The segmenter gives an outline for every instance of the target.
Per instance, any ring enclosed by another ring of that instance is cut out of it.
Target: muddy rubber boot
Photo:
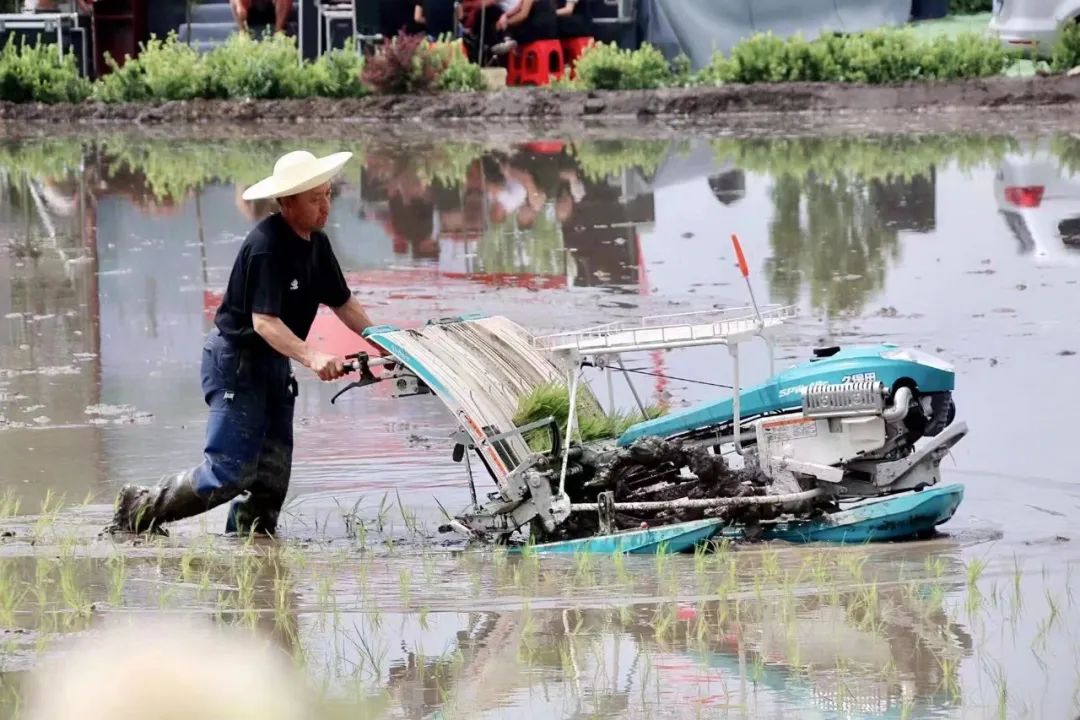
[[[160,525],[207,511],[213,504],[196,493],[193,480],[193,472],[189,470],[163,478],[160,483],[152,487],[127,485],[120,492],[113,521],[105,530],[110,533],[118,532],[168,534]]]
[[[251,498],[235,500],[230,506],[225,529],[226,534],[234,533],[245,536],[252,533],[260,534],[275,537],[277,529],[278,512],[272,509],[263,507],[255,507]]]

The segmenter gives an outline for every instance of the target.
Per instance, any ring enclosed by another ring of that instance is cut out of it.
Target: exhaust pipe
[[[895,391],[893,398],[893,404],[883,410],[883,417],[886,422],[891,423],[902,421],[907,415],[912,397],[912,392],[910,388],[906,386],[902,386]]]

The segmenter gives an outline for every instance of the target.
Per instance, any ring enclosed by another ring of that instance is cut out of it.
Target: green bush
[[[952,39],[943,37],[923,41],[908,29],[880,29],[844,36],[829,33],[809,42],[797,35],[783,40],[770,34],[757,34],[738,43],[727,57],[717,54],[698,76],[699,84],[779,82],[849,82],[881,84],[930,79],[949,79],[992,76],[1002,73],[1010,63],[1020,56],[1020,51],[1009,51],[994,39],[973,33],[964,34]]]
[[[240,99],[273,99],[311,96],[312,78],[308,68],[302,66],[295,40],[279,33],[257,41],[243,33],[234,33],[225,42],[208,53],[204,61],[209,79],[208,92],[209,97]]]
[[[122,68],[110,55],[105,59],[112,71],[100,79],[94,89],[94,97],[104,102],[114,102],[160,100],[187,100],[205,96],[209,81],[205,67],[199,54],[187,44],[178,42],[176,32],[172,32],[164,39],[153,37],[141,47],[139,55],[133,59],[128,56]]]
[[[352,45],[326,53],[313,63],[301,61],[294,39],[278,34],[258,41],[238,33],[207,55],[201,55],[171,34],[164,39],[151,38],[136,59],[128,59],[122,68],[109,57],[112,72],[93,84],[78,76],[72,54],[61,60],[50,46],[34,47],[9,42],[0,55],[0,98],[13,101],[78,102],[90,95],[103,102],[182,100],[196,98],[263,99],[311,97],[361,97],[371,92],[398,93],[484,90],[483,70],[465,59],[459,41],[430,43],[420,36],[397,36],[366,61]],[[648,44],[633,52],[605,43],[589,47],[576,62],[576,79],[558,78],[551,87],[593,90],[639,90],[724,83],[851,82],[878,84],[993,76],[1006,72],[1023,54],[1023,50],[1008,50],[993,38],[974,33],[952,37],[923,38],[906,28],[889,28],[848,35],[824,34],[809,42],[799,35],[785,39],[760,33],[739,42],[726,57],[717,53],[708,65],[695,73],[684,55],[669,62],[658,49]],[[1053,68],[1059,72],[1080,65],[1080,28],[1073,26],[1065,31],[1054,49]]]
[[[38,44],[16,43],[12,35],[0,53],[0,100],[16,102],[79,102],[89,97],[91,90],[90,82],[79,76],[74,56],[70,51],[61,60],[55,45],[42,42]]]
[[[615,44],[597,43],[586,49],[575,63],[576,77],[575,85],[584,89],[621,90],[654,89],[671,85],[675,75],[667,60],[658,49],[646,43],[634,51],[621,49]]]
[[[482,70],[479,65],[470,62],[462,50],[462,44],[460,40],[451,42],[440,42],[433,45],[434,50],[444,58],[445,65],[436,82],[436,87],[441,90],[452,92],[467,92],[484,90],[486,86]]]
[[[311,66],[307,89],[311,95],[326,97],[361,97],[370,94],[370,90],[361,80],[364,63],[363,58],[358,52],[354,40],[350,38],[344,48],[330,50],[318,58]]]
[[[1080,23],[1073,22],[1067,25],[1060,34],[1052,50],[1051,61],[1051,66],[1054,71],[1065,72],[1080,64]]]
[[[1018,145],[1014,139],[1004,136],[950,134],[946,135],[894,135],[875,137],[717,139],[710,142],[718,164],[731,163],[747,171],[804,182],[811,177],[833,179],[843,176],[858,178],[862,181],[897,179],[907,179],[928,173],[931,168],[953,164],[964,173],[979,167],[996,166],[1008,152],[1016,152]]]

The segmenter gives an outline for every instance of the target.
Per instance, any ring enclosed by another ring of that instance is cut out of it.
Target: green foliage
[[[462,49],[464,44],[459,40],[449,42],[440,42],[433,45],[433,50],[444,58],[444,67],[436,82],[436,87],[441,90],[451,92],[466,92],[481,91],[486,88],[484,76],[480,66],[469,61]]]
[[[658,49],[647,43],[635,51],[621,49],[615,44],[596,43],[585,50],[576,62],[576,85],[584,89],[622,90],[654,89],[672,85],[675,75],[666,59]]]
[[[441,142],[418,153],[414,157],[418,179],[427,184],[437,183],[446,188],[456,188],[464,184],[470,166],[482,157],[488,149],[484,144],[476,142]]]
[[[364,63],[363,58],[358,51],[354,39],[350,37],[343,48],[327,51],[312,64],[308,81],[308,90],[310,95],[325,97],[361,97],[370,94],[370,90],[361,80]]]
[[[79,172],[82,168],[85,151],[83,143],[80,139],[68,137],[55,137],[30,140],[16,140],[0,143],[0,169],[11,174],[25,174],[33,178],[51,180],[62,179]]]
[[[258,141],[233,141],[225,143],[211,143],[195,140],[163,140],[138,138],[119,135],[105,138],[96,143],[96,148],[108,161],[108,166],[114,173],[123,170],[145,176],[147,186],[157,199],[178,199],[210,182],[234,182],[242,185],[252,183],[266,174],[266,159],[281,154],[289,149],[285,143]],[[339,143],[317,140],[306,145],[311,152],[321,154],[341,150],[351,150],[361,163],[365,153],[363,146],[343,146]]]
[[[310,95],[311,76],[306,67],[302,66],[295,40],[282,34],[275,34],[259,41],[241,33],[233,33],[226,42],[212,50],[204,60],[209,79],[208,92],[209,97],[240,99],[272,99],[305,97]]]
[[[259,41],[238,33],[207,55],[202,55],[171,33],[164,39],[152,38],[142,46],[140,54],[120,67],[111,57],[106,60],[113,71],[96,82],[94,98],[104,102],[170,101],[203,98],[270,99],[318,96],[325,97],[361,97],[370,91],[359,81],[364,62],[353,45],[329,51],[312,63],[302,65],[294,40],[278,34]]]
[[[601,182],[625,169],[633,167],[639,169],[645,177],[651,177],[663,161],[668,155],[671,144],[668,140],[635,140],[631,141],[611,140],[598,140],[575,143],[572,148],[572,153],[584,176],[593,182]]]
[[[738,43],[727,58],[718,54],[698,73],[697,82],[703,84],[778,82],[851,82],[881,84],[934,79],[940,80],[999,75],[1020,55],[1020,51],[1006,49],[995,39],[976,33],[964,33],[953,37],[921,38],[909,29],[888,28],[847,35],[825,34],[809,42],[800,35],[782,39],[767,33],[758,33]]]
[[[1064,72],[1080,65],[1080,23],[1074,22],[1066,25],[1060,34],[1052,50],[1051,61],[1051,66],[1054,71]]]
[[[575,423],[575,435],[583,442],[617,438],[633,425],[646,420],[640,412],[616,412],[610,415],[603,412],[588,395],[579,390]],[[554,418],[559,428],[560,437],[565,437],[570,407],[569,389],[564,384],[554,383],[540,386],[520,400],[513,422],[518,427],[550,417]],[[527,440],[533,451],[542,452],[550,449],[549,429],[545,428],[527,434]],[[656,407],[645,407],[649,420],[658,417],[665,411]]]
[[[314,62],[301,61],[294,39],[278,33],[258,40],[237,32],[208,55],[201,55],[171,34],[164,39],[150,38],[136,59],[128,59],[122,67],[108,57],[112,72],[93,84],[77,75],[73,54],[61,60],[50,48],[8,44],[0,56],[0,98],[13,101],[78,102],[91,95],[104,103],[186,100],[196,98],[263,99],[313,97],[361,97],[371,92],[396,93],[439,91],[463,92],[483,90],[486,85],[482,69],[465,58],[459,41],[429,42],[420,35],[395,37],[366,62],[353,45],[328,52]],[[851,82],[877,84],[1023,74],[1022,50],[1007,50],[996,39],[972,31],[954,36],[922,35],[908,28],[889,28],[848,35],[826,33],[809,42],[800,35],[784,38],[759,33],[738,43],[726,57],[717,53],[708,65],[695,73],[688,58],[681,55],[669,63],[658,49],[648,44],[632,52],[604,42],[590,46],[576,62],[576,78],[556,78],[552,89],[637,90],[732,83]],[[1080,64],[1080,31],[1074,25],[1065,30],[1054,51],[1053,69],[1060,72]]]
[[[717,162],[731,162],[747,171],[803,180],[812,175],[821,178],[833,178],[848,174],[863,180],[906,179],[927,173],[931,167],[953,162],[962,170],[1000,162],[1006,153],[1015,150],[1017,146],[1015,139],[1003,136],[957,135],[933,135],[921,136],[899,135],[882,137],[786,138],[717,139],[711,142]]]
[[[987,77],[1000,74],[1010,65],[1023,57],[1023,50],[1008,50],[995,38],[974,33],[963,33],[952,39],[940,38],[929,43],[926,49],[927,57],[924,64],[926,77],[942,80],[970,77]]]
[[[55,45],[43,42],[36,44],[17,42],[12,34],[0,54],[0,100],[15,102],[79,102],[89,97],[91,90],[89,81],[79,76],[74,56],[70,51],[61,59]]]
[[[112,70],[101,79],[94,88],[94,98],[104,102],[134,102],[152,100],[187,100],[205,96],[208,88],[207,71],[198,53],[188,45],[177,41],[176,32],[172,32],[164,39],[154,37],[142,45],[140,52],[136,58],[127,57],[122,67],[110,56],[106,55],[106,61]]]

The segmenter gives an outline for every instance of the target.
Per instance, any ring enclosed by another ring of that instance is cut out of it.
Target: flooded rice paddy
[[[117,489],[198,463],[206,417],[196,374],[202,345],[243,233],[272,207],[239,198],[291,144],[275,140],[203,142],[120,135],[0,143],[0,717],[19,717],[27,675],[71,641],[133,616],[188,613],[263,632],[297,661],[321,699],[319,717],[534,717],[1067,718],[1080,714],[1080,611],[1076,605],[1080,506],[1071,400],[1080,372],[1080,143],[1068,135],[1021,137],[964,135],[757,139],[579,140],[554,133],[525,142],[453,142],[367,138],[338,144],[298,142],[316,151],[350,148],[357,156],[337,186],[328,231],[351,286],[377,322],[404,326],[471,311],[506,315],[538,333],[645,315],[747,303],[727,237],[737,232],[747,252],[758,300],[798,304],[801,311],[779,351],[782,364],[800,360],[819,344],[890,341],[938,353],[956,364],[958,413],[971,431],[943,466],[945,481],[965,484],[965,502],[935,540],[861,547],[726,546],[692,556],[543,558],[469,549],[437,531],[443,506],[455,512],[470,500],[463,467],[451,459],[452,420],[434,396],[394,400],[381,385],[354,391],[330,406],[335,386],[300,372],[294,474],[280,540],[224,538],[224,507],[172,527],[168,539],[100,538]],[[645,401],[675,407],[715,397],[731,375],[724,350],[639,357],[635,384]],[[311,332],[316,345],[343,354],[362,348],[330,313]],[[632,401],[626,388],[615,386],[619,405]],[[747,382],[766,372],[758,361]]]

